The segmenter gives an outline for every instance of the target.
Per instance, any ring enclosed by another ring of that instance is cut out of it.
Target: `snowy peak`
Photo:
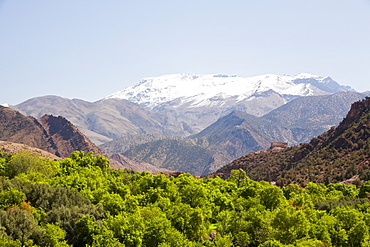
[[[179,105],[185,104],[192,107],[211,105],[216,100],[219,104],[231,99],[238,101],[249,100],[253,99],[256,95],[260,95],[271,90],[284,97],[289,98],[303,96],[309,96],[329,94],[338,92],[349,91],[355,91],[348,87],[340,85],[329,77],[322,77],[305,73],[302,73],[294,76],[288,75],[280,76],[272,74],[250,77],[241,77],[233,75],[232,76],[216,74],[202,75],[176,74],[145,78],[135,85],[113,94],[106,97],[106,99],[111,98],[126,99],[150,108],[153,108],[162,104],[172,102]]]

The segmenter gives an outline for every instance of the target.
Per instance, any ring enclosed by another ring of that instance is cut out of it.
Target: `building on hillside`
[[[270,148],[268,149],[272,150],[276,150],[276,151],[284,149],[288,147],[288,143],[284,142],[272,142]]]

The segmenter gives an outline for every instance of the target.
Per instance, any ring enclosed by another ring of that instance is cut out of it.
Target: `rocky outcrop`
[[[56,117],[51,115],[45,115],[41,118],[37,120],[42,126],[46,132],[48,140],[55,147],[56,151],[56,155],[63,157],[69,157],[70,153],[76,150],[81,150],[85,152],[93,151],[96,154],[98,154],[105,156],[105,153],[101,150],[84,135],[70,122],[65,118],[60,116]]]

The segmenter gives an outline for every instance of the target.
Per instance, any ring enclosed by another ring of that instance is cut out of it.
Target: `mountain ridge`
[[[352,92],[347,92],[330,95],[303,97],[294,100],[264,116],[257,117],[247,113],[235,111],[221,118],[197,134],[184,138],[175,138],[171,137],[172,147],[181,147],[187,149],[187,153],[191,150],[205,150],[209,156],[208,164],[201,169],[193,169],[191,164],[185,169],[180,171],[189,172],[195,175],[202,175],[198,172],[210,173],[240,157],[252,152],[260,150],[267,150],[270,146],[271,142],[286,142],[290,145],[297,145],[300,143],[309,142],[313,137],[321,134],[339,123],[350,109],[352,102],[363,99],[365,95]],[[161,146],[160,154],[164,157],[179,157],[179,150],[174,150],[166,148],[166,142],[169,142],[169,137],[161,136],[142,135],[138,136],[127,137],[110,142],[100,146],[104,150],[110,154],[115,152],[120,153],[136,161],[141,162],[153,163],[151,157],[157,148]],[[185,158],[180,158],[182,164],[170,167],[173,170],[179,170],[189,160]],[[162,167],[161,159],[156,158],[155,163],[156,166]],[[319,105],[321,110],[312,109]],[[299,115],[297,108],[304,113]],[[197,153],[188,153],[195,156]],[[316,116],[313,118],[311,112]],[[281,120],[276,118],[282,116]]]
[[[63,158],[70,157],[70,153],[76,150],[81,150],[87,152],[92,151],[96,154],[106,156],[106,154],[87,138],[69,121],[65,118],[60,116],[56,117],[51,115],[45,115],[37,119],[33,117],[23,115],[19,112],[6,107],[0,106],[0,140],[16,143],[24,144],[44,150]]]
[[[302,73],[295,76],[284,75],[280,76],[272,74],[250,77],[245,77],[221,75],[201,75],[177,74],[145,78],[135,85],[107,96],[105,99],[125,99],[139,104],[158,113],[164,114],[170,118],[175,119],[179,122],[184,122],[189,124],[191,128],[198,132],[209,126],[221,117],[225,116],[233,111],[243,111],[256,116],[262,116],[296,98],[304,96],[329,94],[354,90],[347,86],[341,86],[329,77],[323,77]]]
[[[90,102],[77,99],[68,99],[57,96],[44,96],[31,99],[12,107],[12,109],[22,112],[23,114],[39,118],[45,114],[49,114],[57,116],[63,116],[69,120],[88,137],[96,144],[101,144],[128,135],[150,133],[158,134],[185,135],[185,133],[193,133],[193,130],[184,123],[178,122],[162,114],[152,112],[137,104],[126,100],[119,100],[113,99]]]
[[[296,146],[287,148],[280,152],[266,151],[252,153],[235,160],[229,164],[218,170],[208,176],[220,176],[225,178],[229,176],[231,170],[240,169],[245,170],[252,179],[257,180],[276,181],[279,186],[295,183],[303,185],[311,181],[324,183],[339,182],[350,179],[357,176],[361,179],[366,180],[370,180],[370,146],[369,142],[370,138],[370,96],[364,99],[353,103],[348,113],[341,123],[319,136],[314,138],[309,142]]]
[[[105,97],[105,99],[113,98],[126,99],[145,106],[152,109],[166,102],[171,102],[177,99],[184,99],[187,101],[196,101],[190,104],[194,107],[212,102],[203,102],[212,99],[234,96],[237,96],[239,101],[250,98],[255,94],[259,94],[267,91],[272,90],[281,95],[292,95],[301,96],[320,95],[345,91],[354,91],[349,87],[340,85],[329,77],[323,77],[312,75],[306,73],[302,73],[294,76],[285,75],[281,76],[272,74],[250,77],[245,77],[209,74],[210,75],[201,75],[177,74],[154,77],[143,78],[139,83]]]

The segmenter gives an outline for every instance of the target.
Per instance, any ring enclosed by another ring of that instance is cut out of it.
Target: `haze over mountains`
[[[282,141],[294,145],[307,141],[339,123],[348,111],[352,102],[365,98],[364,94],[357,93],[349,87],[340,85],[329,77],[322,77],[306,74],[291,76],[266,75],[248,78],[220,75],[197,75],[178,74],[143,79],[134,86],[115,93],[95,102],[88,102],[76,99],[71,100],[55,96],[46,96],[31,99],[12,107],[26,114],[38,118],[46,114],[66,117],[88,137],[111,155],[118,153],[139,163],[143,162],[164,169],[189,172],[198,175],[211,172],[241,156],[254,151],[267,149],[272,141]]]
[[[126,100],[118,100],[114,99],[89,102],[77,99],[68,99],[56,96],[45,96],[31,99],[15,106],[13,108],[25,114],[39,118],[45,114],[49,114],[59,116],[64,116],[77,126],[80,130],[94,142],[100,144],[125,136],[136,134],[149,134],[151,133],[167,135],[183,135],[188,134],[184,128],[182,123],[178,123],[166,117],[161,114],[155,113],[139,105]]]

